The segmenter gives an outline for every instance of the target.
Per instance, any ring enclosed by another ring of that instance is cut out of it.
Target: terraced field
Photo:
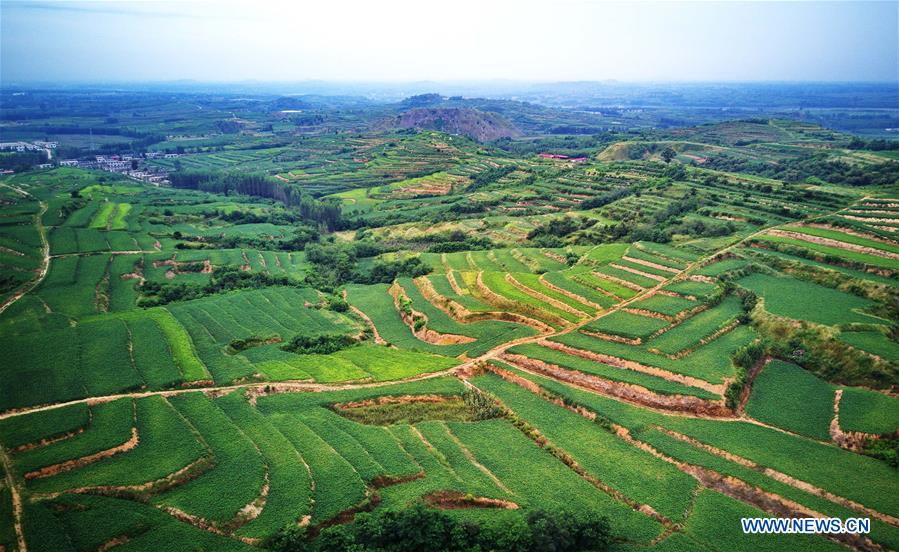
[[[594,512],[606,519],[615,547],[685,549],[899,549],[899,503],[895,448],[899,421],[895,301],[899,250],[889,219],[897,208],[888,188],[857,189],[781,181],[688,164],[697,146],[675,139],[679,157],[670,166],[648,159],[616,159],[634,147],[655,148],[634,138],[581,161],[516,152],[435,131],[309,135],[289,146],[204,151],[178,159],[183,168],[264,170],[293,195],[148,186],[89,171],[59,168],[3,177],[0,258],[2,283],[0,394],[0,550],[137,550],[178,549],[247,550],[276,547],[279,538],[298,532],[322,542],[372,513],[426,506],[459,521],[525,523],[537,509],[555,513]],[[870,534],[782,535],[761,540],[742,534],[739,517],[868,517]],[[753,159],[804,146],[792,143],[726,147]],[[785,141],[810,138],[784,122],[765,129]],[[175,168],[174,161],[158,157],[153,164]]]

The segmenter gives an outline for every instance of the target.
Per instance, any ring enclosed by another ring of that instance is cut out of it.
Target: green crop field
[[[747,414],[761,421],[821,440],[829,440],[829,426],[834,414],[833,404],[834,398],[834,390],[823,381],[793,364],[775,360],[766,365],[756,378],[750,399],[746,407]]]
[[[587,331],[593,331],[621,336],[627,338],[644,338],[669,325],[666,321],[655,318],[630,313],[622,311],[616,311],[584,326],[583,329]]]
[[[822,324],[876,323],[884,321],[865,313],[865,309],[871,307],[874,303],[862,298],[805,281],[793,278],[756,273],[740,279],[738,284],[764,297],[766,310],[776,315],[797,319],[803,319]]]
[[[0,151],[0,552],[118,550],[357,550],[766,550],[899,550],[898,400],[899,164],[891,157],[893,114],[879,105],[895,95],[880,85],[777,84],[678,85],[646,95],[643,85],[537,86],[494,99],[490,90],[411,96],[361,83],[306,94],[263,83],[207,91],[199,85],[29,87],[5,82],[0,94],[1,142],[59,142],[48,162],[43,151]],[[740,517],[869,517],[872,530],[861,539],[844,535],[744,535]],[[777,108],[756,105],[778,90]]]

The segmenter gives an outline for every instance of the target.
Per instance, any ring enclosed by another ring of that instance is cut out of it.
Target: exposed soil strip
[[[338,403],[333,404],[332,407],[336,409],[362,408],[383,405],[422,403],[439,403],[448,402],[458,398],[444,395],[428,394],[423,395],[404,395],[398,396],[386,395],[370,399]]]
[[[516,260],[529,268],[533,272],[537,272],[540,268],[538,263],[532,259],[528,257],[522,253],[517,249],[511,249],[510,252],[511,256]]]
[[[521,283],[514,278],[510,273],[506,273],[505,280],[514,287],[526,294],[538,300],[546,303],[556,308],[575,315],[579,317],[584,317],[585,313],[563,302],[548,296]]]
[[[550,259],[558,262],[562,264],[567,265],[567,259],[563,256],[556,253],[552,251],[547,250],[543,250],[542,253],[545,256]]]
[[[23,444],[11,449],[11,452],[15,453],[19,453],[42,447],[68,439],[84,432],[91,424],[93,420],[93,410],[88,407],[88,419],[86,424],[70,431],[53,436],[47,437],[35,442]]]
[[[758,374],[773,358],[770,356],[765,356],[756,361],[747,373],[746,382],[742,390],[736,410],[737,415],[742,417],[745,413],[745,407],[750,397],[754,381]]]
[[[658,429],[669,435],[693,446],[720,457],[752,469],[780,482],[827,500],[844,507],[864,514],[899,528],[899,518],[878,511],[851,500],[835,494],[807,482],[773,469],[758,464],[753,461],[704,443],[693,438],[668,429],[659,427]]]
[[[457,295],[462,296],[467,293],[458,283],[455,277],[453,270],[449,270],[446,274],[447,279],[450,285],[453,290]]]
[[[839,417],[839,412],[840,404],[843,393],[843,389],[838,389],[835,391],[834,404],[834,416],[829,427],[829,433],[833,442],[842,448],[850,450],[854,452],[858,452],[863,448],[867,438],[877,438],[877,435],[871,435],[860,432],[848,432],[844,431],[840,428]]]
[[[522,419],[516,416],[518,418],[513,426],[517,428],[527,437],[562,462],[583,479],[614,499],[628,506],[634,510],[644,514],[654,519],[666,527],[675,527],[674,523],[647,504],[640,503],[607,484],[584,468],[569,454],[546,438],[538,429]],[[506,416],[511,419],[515,413],[499,400],[500,407],[506,411]]]
[[[642,344],[642,338],[628,338],[623,336],[590,330],[581,329],[580,333],[599,339],[626,344],[633,346],[638,346]]]
[[[540,375],[603,395],[611,397],[633,404],[667,412],[682,412],[705,417],[722,418],[720,417],[732,418],[734,413],[724,405],[722,401],[711,401],[688,395],[661,395],[639,385],[614,381],[581,372],[567,369],[541,361],[523,356],[504,352],[499,359],[527,372]],[[491,365],[490,370],[502,375],[509,372]]]
[[[136,447],[139,441],[138,431],[136,427],[131,427],[131,437],[123,443],[114,447],[95,453],[75,459],[48,466],[26,473],[24,477],[28,480],[47,477],[82,467],[124,452],[128,452]]]
[[[651,268],[668,272],[675,274],[679,272],[678,269],[663,265],[655,263],[642,259],[634,258],[626,255],[622,257],[622,260],[641,265]]]
[[[686,463],[662,453],[649,444],[633,437],[627,428],[613,423],[609,423],[613,433],[630,444],[667,462],[695,478],[702,486],[715,490],[735,499],[781,517],[829,517],[797,503],[749,484],[734,477],[724,475],[711,469]],[[592,421],[597,419],[596,413],[581,406],[567,404],[560,399],[549,396],[542,388],[528,380],[512,375],[514,379],[510,380],[552,402],[576,413]],[[686,439],[688,443],[729,460],[753,469],[762,470],[751,461],[704,444],[691,438],[658,426],[653,426],[673,437]],[[863,535],[826,535],[827,537],[847,545],[857,550],[882,552],[882,548]],[[793,486],[790,482],[771,475],[770,470],[764,469],[763,474]],[[847,506],[827,496],[817,495],[838,504]],[[681,525],[674,525],[671,530],[681,530]],[[804,487],[796,487],[807,492],[813,492]],[[795,482],[799,481],[784,475]]]
[[[513,310],[521,306],[519,303],[508,299],[490,290],[483,282],[482,276],[484,272],[478,272],[476,283],[476,287],[486,301],[502,308]],[[554,331],[552,327],[540,320],[522,314],[509,312],[521,320],[521,322],[534,327],[544,333],[551,333]],[[544,312],[545,317],[552,319],[563,327],[567,322],[557,317]]]
[[[898,244],[894,241],[883,238],[883,237],[853,229],[837,227],[825,224],[815,223],[810,223],[808,224],[803,224],[802,227],[816,228],[838,232],[890,245],[894,246]]]
[[[645,289],[639,285],[634,283],[614,276],[594,271],[595,272],[590,273],[595,277],[604,280],[610,281],[618,284],[635,291],[642,291]],[[618,300],[622,299],[616,296],[616,297],[617,301]]]
[[[389,288],[389,292],[393,299],[394,305],[398,313],[415,337],[420,340],[429,343],[437,345],[441,345],[464,344],[476,341],[473,337],[462,335],[441,333],[427,327],[428,318],[425,314],[417,311],[410,307],[411,315],[406,313],[401,306],[402,299],[409,300],[403,288],[398,282],[394,282],[394,284]],[[417,330],[416,328],[416,320],[423,320],[424,322]]]
[[[23,509],[21,496],[15,482],[12,469],[12,464],[5,449],[0,446],[0,464],[2,464],[6,477],[6,483],[10,490],[11,500],[14,519],[13,522],[19,552],[27,552],[27,547],[22,522]]]
[[[768,232],[771,235],[800,240],[805,242],[818,244],[850,251],[852,251],[895,260],[899,259],[899,254],[871,247],[864,246],[827,238],[800,233],[777,229],[773,229]]]
[[[696,344],[692,346],[672,354],[665,353],[653,348],[648,349],[650,352],[661,355],[673,360],[676,360],[693,353],[697,349],[715,340],[739,326],[740,320],[733,320],[724,326],[716,330],[711,334],[699,340]]]
[[[380,335],[372,320],[362,311],[356,307],[348,303],[351,312],[353,313],[365,322],[371,330],[372,332],[374,343],[382,345],[387,343]],[[343,291],[344,300],[346,300],[346,290]]]
[[[539,282],[546,287],[551,290],[566,296],[576,301],[600,311],[604,309],[604,307],[585,298],[577,294],[557,286],[551,283],[545,279],[544,275],[539,276]]]
[[[630,267],[622,265],[615,263],[611,263],[610,266],[617,269],[621,270],[640,276],[648,278],[654,280],[658,282],[666,280],[665,276],[658,275],[651,273],[646,272]]]
[[[487,320],[510,322],[531,326],[546,334],[552,332],[552,328],[539,321],[517,313],[505,311],[472,312],[457,302],[439,294],[428,279],[422,277],[415,280],[416,285],[424,298],[459,323],[466,324]]]
[[[612,366],[618,368],[639,372],[654,376],[673,382],[705,390],[718,395],[723,395],[726,390],[726,386],[722,384],[714,384],[701,379],[686,375],[671,372],[667,370],[612,356],[574,348],[554,341],[544,340],[538,344],[563,353]]]
[[[675,318],[672,316],[657,312],[644,309],[634,308],[622,308],[621,311],[641,316],[653,318],[665,321],[671,323]]]
[[[457,491],[453,491],[443,490],[430,493],[424,497],[424,502],[432,507],[445,510],[460,509],[483,508],[506,509],[517,509],[520,507],[516,503],[504,500],[485,497],[480,497],[470,496]]]

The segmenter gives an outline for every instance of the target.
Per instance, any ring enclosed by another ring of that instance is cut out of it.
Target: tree
[[[676,152],[668,145],[660,154],[665,163],[669,164],[674,157],[676,156]]]

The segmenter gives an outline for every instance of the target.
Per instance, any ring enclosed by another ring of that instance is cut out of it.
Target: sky
[[[729,2],[609,2],[594,0],[351,0],[128,2],[41,2],[2,0],[0,4],[0,84],[36,82],[107,82],[191,80],[217,82],[322,80],[352,82],[493,80],[498,79],[538,82],[593,80],[652,81],[899,81],[899,2]]]

